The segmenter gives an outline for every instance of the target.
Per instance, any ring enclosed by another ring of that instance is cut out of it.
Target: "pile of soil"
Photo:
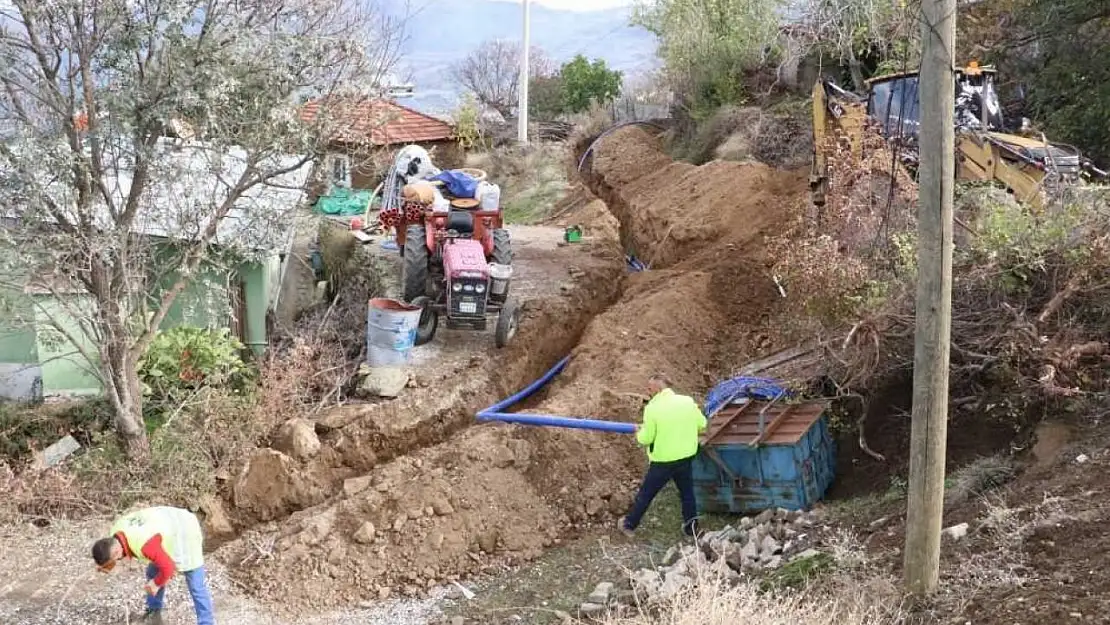
[[[759,258],[763,238],[806,206],[808,189],[807,174],[805,170],[777,170],[760,163],[712,162],[702,166],[673,161],[664,152],[660,139],[638,127],[626,127],[605,138],[598,144],[590,161],[589,179],[621,224],[622,241],[631,252],[655,270],[681,262],[684,268],[711,270]],[[718,254],[723,248],[729,251],[729,260],[723,263]]]
[[[469,426],[415,446],[398,441],[406,453],[366,462],[360,474],[347,479],[327,503],[298,512],[280,523],[256,528],[225,550],[228,560],[239,561],[238,580],[258,593],[280,599],[286,607],[321,607],[383,597],[398,592],[417,594],[433,586],[533,558],[552,545],[597,527],[609,527],[628,507],[647,458],[631,437],[578,430],[498,425]],[[589,181],[607,202],[580,197],[569,200],[562,218],[574,224],[591,219],[590,237],[617,235],[609,210],[619,221],[624,245],[633,244],[642,259],[654,261],[654,269],[606,284],[621,289],[619,300],[602,311],[593,310],[563,374],[529,406],[528,412],[627,421],[639,419],[646,379],[656,371],[671,376],[677,389],[699,396],[739,364],[778,346],[751,339],[773,306],[774,288],[762,257],[764,236],[806,196],[805,174],[777,172],[759,164],[713,163],[702,167],[673,163],[653,137],[635,128],[610,135],[597,145]],[[517,374],[517,388],[532,380],[520,377],[535,351],[554,363],[552,329],[569,321],[547,313],[545,326],[517,336],[515,350],[498,359],[497,367]],[[374,438],[365,418],[345,433]],[[722,349],[722,337],[746,337]],[[583,313],[555,308],[573,319]]]

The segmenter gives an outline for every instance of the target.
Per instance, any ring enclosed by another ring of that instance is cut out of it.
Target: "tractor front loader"
[[[1079,185],[1090,179],[1107,179],[1107,173],[1095,167],[1074,147],[1007,131],[994,81],[996,70],[992,67],[981,67],[973,62],[956,73],[955,140],[956,175],[959,181],[991,181],[1002,185],[1020,202],[1038,210],[1044,206],[1047,189]],[[913,172],[917,164],[917,143],[920,127],[917,71],[879,76],[868,81],[866,96],[848,92],[829,81],[818,80],[813,89],[813,114],[814,148],[810,184],[814,205],[823,206],[830,186],[829,163],[832,139],[845,143],[853,158],[860,159],[866,130],[871,126],[894,147],[903,165]]]

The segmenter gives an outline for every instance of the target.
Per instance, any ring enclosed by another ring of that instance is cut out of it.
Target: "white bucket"
[[[487,183],[481,183],[486,186],[479,188],[480,210],[497,210],[500,205],[500,190],[499,185]]]
[[[490,289],[491,296],[503,296],[507,291],[509,283],[511,279],[513,270],[511,265],[504,265],[496,263],[489,263],[489,271],[491,280]]]
[[[394,299],[386,298],[374,298],[369,301],[367,336],[367,363],[372,366],[394,366],[407,363],[414,343],[422,309]]]

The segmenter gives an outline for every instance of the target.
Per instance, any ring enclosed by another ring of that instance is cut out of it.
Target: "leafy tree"
[[[453,118],[457,141],[464,150],[472,149],[481,140],[480,117],[479,110],[473,94],[467,93],[464,97],[454,113]]]
[[[655,34],[659,40],[658,54],[664,62],[672,89],[686,100],[686,108],[696,117],[705,116],[723,104],[740,101],[745,93],[741,80],[744,70],[765,65],[776,56],[780,37],[780,12],[784,2],[780,0],[638,0],[634,7],[632,22]]]
[[[578,55],[562,66],[560,73],[563,85],[563,94],[566,111],[572,113],[586,111],[593,101],[603,104],[607,104],[619,96],[622,82],[622,72],[609,69],[604,59],[595,59],[592,63],[582,55]]]
[[[530,80],[529,93],[529,115],[534,119],[542,121],[549,121],[557,118],[565,112],[565,87],[563,78],[559,73],[554,75],[537,77]]]
[[[19,250],[18,258],[0,272],[7,288],[21,293],[26,285],[50,293],[59,303],[78,302],[65,311],[66,319],[52,318],[56,330],[94,367],[114,412],[114,424],[132,458],[149,460],[139,366],[176,299],[196,277],[216,242],[248,256],[260,243],[240,233],[254,232],[264,239],[281,217],[251,207],[269,190],[294,178],[332,135],[344,131],[338,96],[344,88],[373,83],[389,66],[398,41],[390,21],[379,21],[360,0],[0,0],[0,204],[6,211],[0,233],[0,250]],[[298,114],[304,94],[323,95],[320,112],[307,124]]]
[[[507,119],[513,116],[517,107],[520,73],[521,43],[503,40],[491,40],[483,43],[466,57],[451,67],[451,74],[458,83],[474,94],[480,103],[494,110]],[[530,77],[551,76],[554,72],[554,65],[540,48],[534,47],[529,52]]]
[[[1016,101],[1015,111],[1021,111],[1043,129],[1050,140],[1071,143],[1082,149],[1086,155],[1105,166],[1110,164],[1110,65],[1105,60],[1110,52],[1110,7],[1104,3],[1090,3],[1079,0],[996,0],[968,8],[979,18],[990,17],[992,9],[996,19],[980,19],[970,23],[982,26],[983,36],[994,39],[998,44],[988,51],[987,60],[998,63],[1001,84],[1010,86]],[[1002,23],[1001,37],[992,27]],[[976,39],[981,31],[970,31],[969,36]]]

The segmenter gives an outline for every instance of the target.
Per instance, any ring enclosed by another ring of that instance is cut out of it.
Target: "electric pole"
[[[523,44],[521,58],[520,78],[518,88],[518,141],[522,144],[528,144],[528,104],[529,96],[528,92],[530,55],[530,0],[523,0]]]
[[[954,137],[956,0],[923,0],[921,5],[923,45],[919,87],[920,137],[918,228],[918,269],[910,463],[904,567],[904,579],[907,590],[918,596],[930,595],[938,585],[944,491],[950,347],[953,227],[953,195],[955,160]]]

